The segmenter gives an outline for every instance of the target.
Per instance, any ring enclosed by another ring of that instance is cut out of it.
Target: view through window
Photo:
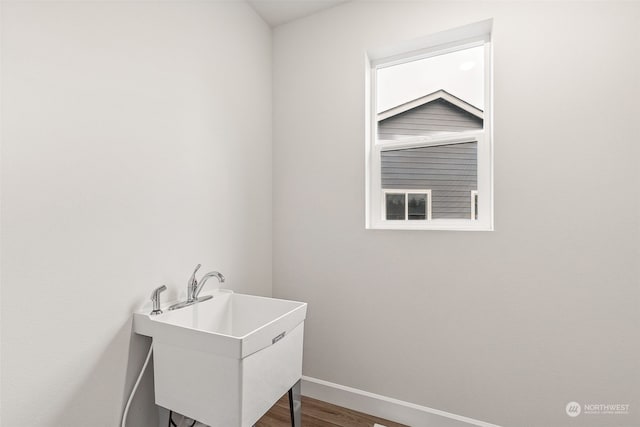
[[[414,148],[393,149],[394,143],[410,141],[434,142],[440,138],[458,133],[483,130],[484,88],[483,46],[470,48],[380,69],[377,71],[378,131],[378,142],[389,142],[388,149],[381,152],[382,188],[386,190],[398,188],[433,192],[431,218],[475,219],[469,202],[472,192],[477,192],[477,141],[463,142],[449,142],[443,139],[440,143]],[[397,193],[385,191],[385,220],[426,220],[426,215],[408,215],[400,219],[392,207],[397,200]],[[407,201],[419,193],[408,193]]]
[[[375,133],[372,168],[374,187],[370,190],[377,193],[378,206],[374,206],[374,215],[382,226],[390,224],[401,227],[405,224],[429,226],[435,224],[456,228],[473,228],[490,210],[483,206],[490,198],[490,186],[491,152],[489,148],[489,139],[485,136],[487,64],[488,41],[484,39],[399,61],[381,62],[372,68]]]

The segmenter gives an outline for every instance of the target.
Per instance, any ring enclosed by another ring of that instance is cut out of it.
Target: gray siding
[[[469,219],[471,215],[471,190],[477,190],[477,142],[387,151],[382,152],[381,158],[382,174],[382,189],[432,189],[432,218],[458,218]]]
[[[378,124],[378,138],[391,140],[396,139],[400,139],[412,136],[425,136],[445,132],[455,132],[482,129],[483,125],[482,120],[442,99],[439,99],[380,121]]]

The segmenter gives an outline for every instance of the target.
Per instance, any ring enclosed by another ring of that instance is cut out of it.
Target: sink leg
[[[291,427],[301,427],[301,382],[299,379],[288,392],[289,403],[291,419]]]

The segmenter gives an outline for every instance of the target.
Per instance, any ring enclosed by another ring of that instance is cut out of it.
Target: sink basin
[[[156,403],[213,427],[251,427],[302,375],[302,356],[303,328],[308,304],[299,302],[240,294],[219,290],[212,293],[213,298],[188,307],[150,317],[147,311],[134,314],[134,332],[153,337],[155,394]]]

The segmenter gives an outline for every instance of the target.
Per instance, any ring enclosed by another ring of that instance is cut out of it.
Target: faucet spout
[[[217,278],[220,284],[224,283],[225,281],[225,276],[220,273],[216,271],[214,271],[206,274],[201,278],[200,283],[196,285],[193,295],[194,299],[197,298],[202,289],[204,285],[208,280],[208,279],[213,277]]]

